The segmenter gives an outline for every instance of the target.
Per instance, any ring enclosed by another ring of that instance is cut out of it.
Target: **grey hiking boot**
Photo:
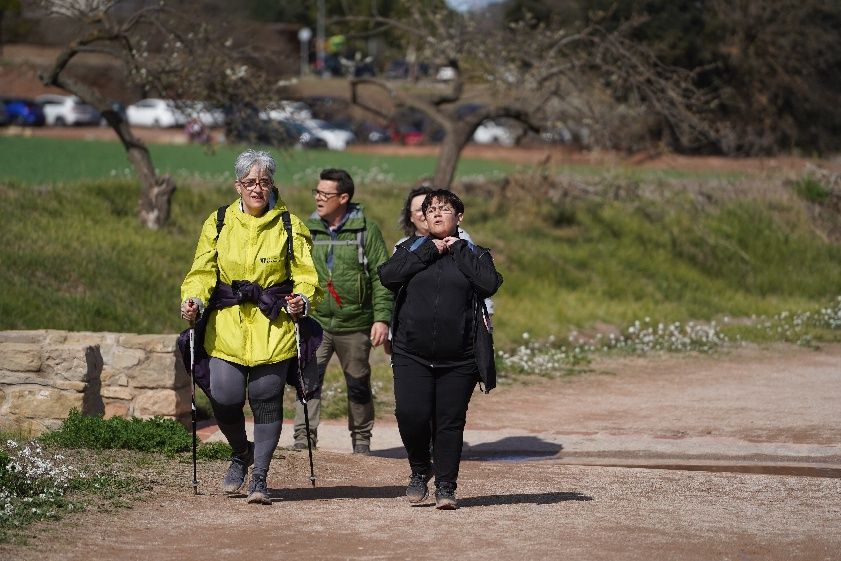
[[[453,483],[447,482],[437,483],[435,496],[436,500],[436,509],[443,510],[454,510],[458,508],[455,493],[456,485]]]
[[[247,502],[252,503],[268,505],[272,502],[269,496],[267,488],[266,477],[263,475],[253,474],[249,484],[248,491]]]
[[[293,450],[300,451],[306,450],[308,449],[308,445],[306,441],[295,441],[292,447]]]
[[[222,485],[223,491],[227,493],[236,493],[243,485],[249,467],[253,464],[254,456],[253,444],[249,441],[248,446],[248,450],[245,455],[233,456],[231,459],[231,463],[223,480]]]
[[[427,472],[413,472],[406,490],[406,496],[410,503],[418,503],[424,500],[428,495],[428,483],[432,477],[432,471],[428,470]]]
[[[353,447],[353,454],[370,455],[370,444],[355,444]]]

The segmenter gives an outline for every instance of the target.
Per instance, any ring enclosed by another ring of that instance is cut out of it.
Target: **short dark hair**
[[[462,214],[464,211],[464,204],[460,198],[456,194],[449,190],[445,189],[436,189],[428,193],[422,204],[422,210],[424,215],[434,199],[436,199],[444,203],[448,203],[453,207],[457,214]]]
[[[337,194],[349,194],[349,202],[353,198],[355,186],[352,178],[348,172],[342,169],[332,168],[328,168],[321,171],[320,176],[321,180],[333,181],[337,183]]]
[[[406,236],[412,236],[415,232],[415,226],[411,220],[411,203],[414,198],[420,195],[425,195],[434,191],[432,188],[425,185],[421,185],[410,190],[406,199],[398,222],[400,227]]]

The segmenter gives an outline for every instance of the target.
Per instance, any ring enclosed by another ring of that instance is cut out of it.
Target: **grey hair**
[[[254,166],[258,166],[258,170],[265,171],[273,178],[276,170],[276,163],[270,154],[264,151],[260,151],[249,149],[240,154],[235,161],[235,169],[236,179],[240,180],[246,177]]]

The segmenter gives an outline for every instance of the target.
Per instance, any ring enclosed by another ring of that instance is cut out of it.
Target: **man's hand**
[[[370,336],[371,342],[373,347],[377,347],[384,344],[388,339],[388,324],[384,322],[375,322],[372,326]]]
[[[460,238],[452,236],[448,236],[442,240],[446,246],[447,250],[451,252],[451,247],[452,245],[460,240]]]

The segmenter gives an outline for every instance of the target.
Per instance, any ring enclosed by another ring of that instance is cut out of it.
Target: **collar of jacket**
[[[233,218],[245,226],[248,220],[257,220],[259,225],[270,224],[274,219],[279,219],[281,214],[288,209],[282,199],[278,199],[273,206],[264,212],[261,216],[255,217],[248,214],[241,209],[241,201],[238,199],[228,207],[232,211],[227,213],[227,216]]]
[[[365,229],[366,225],[366,220],[364,214],[364,208],[362,204],[358,203],[349,203],[347,212],[346,214],[347,218],[338,232],[347,231],[353,231]],[[329,231],[327,226],[322,220],[316,212],[313,212],[307,220],[306,224],[311,231],[327,234],[329,235]]]

